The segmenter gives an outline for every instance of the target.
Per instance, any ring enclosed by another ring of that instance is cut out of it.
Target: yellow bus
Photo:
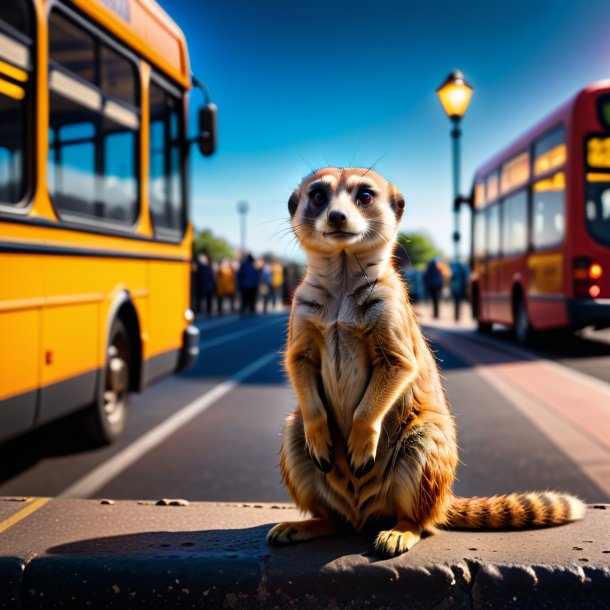
[[[139,391],[155,378],[188,366],[197,357],[199,338],[190,307],[191,228],[187,206],[188,116],[189,93],[198,81],[191,77],[185,38],[176,25],[153,0],[2,0],[0,7],[0,442],[80,409],[89,438],[99,444],[113,442],[125,427],[129,391]],[[212,154],[215,144],[215,107],[207,100],[200,112],[199,146],[204,155]]]

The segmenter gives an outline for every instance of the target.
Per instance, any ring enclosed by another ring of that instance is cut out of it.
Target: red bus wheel
[[[477,288],[473,293],[472,302],[472,308],[473,316],[476,320],[477,324],[477,331],[484,334],[490,333],[492,330],[492,323],[486,322],[481,321],[480,317],[481,313],[481,302],[479,292]]]
[[[517,340],[520,344],[525,345],[530,344],[534,338],[535,332],[529,320],[525,298],[522,294],[518,294],[514,306],[514,333]]]

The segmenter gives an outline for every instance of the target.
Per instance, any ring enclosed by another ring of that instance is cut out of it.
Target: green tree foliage
[[[421,232],[405,233],[400,232],[397,237],[397,240],[400,245],[397,250],[397,254],[401,264],[410,264],[417,268],[424,268],[427,263],[435,256],[443,256],[442,251],[438,248],[427,234]]]
[[[231,258],[235,256],[235,251],[224,238],[214,235],[210,229],[205,229],[195,234],[193,241],[193,248],[194,254],[198,254],[204,252],[208,254],[212,260],[219,261],[225,258]]]

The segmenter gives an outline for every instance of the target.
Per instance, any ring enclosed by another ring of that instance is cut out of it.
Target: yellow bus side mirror
[[[197,139],[199,148],[203,156],[208,157],[215,153],[217,142],[217,106],[212,103],[208,103],[199,110],[199,134]]]

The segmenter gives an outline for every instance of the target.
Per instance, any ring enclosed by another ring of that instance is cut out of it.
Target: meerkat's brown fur
[[[406,288],[392,261],[396,233],[405,202],[395,187],[369,168],[324,168],[306,177],[288,201],[292,227],[307,256],[307,273],[294,295],[285,360],[285,367],[296,394],[298,407],[287,419],[281,445],[280,465],[283,481],[299,509],[312,515],[311,519],[277,524],[267,535],[270,542],[282,544],[333,534],[343,520],[351,523],[356,530],[378,517],[394,517],[396,526],[378,534],[374,549],[383,556],[395,556],[410,549],[425,531],[433,531],[438,525],[471,528],[516,528],[562,524],[582,517],[585,505],[573,496],[551,492],[532,492],[482,498],[460,498],[451,493],[458,460],[455,424],[444,393],[436,361],[422,334],[409,300]]]

